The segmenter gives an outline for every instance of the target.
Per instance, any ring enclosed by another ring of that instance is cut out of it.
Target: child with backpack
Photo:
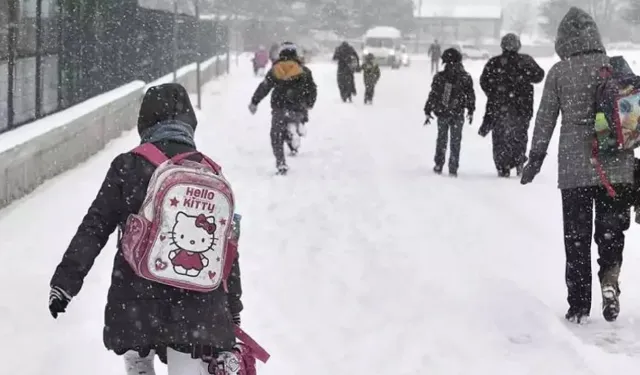
[[[424,109],[426,117],[425,125],[429,124],[433,118],[432,113],[438,117],[438,133],[434,160],[435,164],[433,171],[441,175],[445,161],[448,140],[450,136],[451,145],[448,169],[450,176],[457,177],[462,134],[462,130],[465,121],[464,112],[466,108],[469,123],[471,125],[475,108],[475,95],[472,78],[465,70],[462,61],[462,56],[460,52],[452,47],[443,52],[442,59],[444,70],[436,74],[433,80],[430,93]]]
[[[113,232],[118,228],[119,236],[105,312],[104,343],[107,349],[127,358],[152,358],[156,352],[167,363],[169,375],[215,374],[219,375],[255,373],[255,358],[266,361],[269,356],[239,328],[242,292],[237,249],[239,217],[234,215],[235,205],[233,191],[217,164],[197,150],[194,138],[197,120],[187,93],[181,85],[173,83],[152,87],[145,93],[137,122],[142,145],[113,159],[102,185],[50,281],[49,310],[54,318],[65,311],[72,298],[78,294],[93,263]],[[234,362],[242,371],[232,372]]]
[[[375,87],[380,78],[381,72],[379,66],[375,61],[375,58],[373,54],[370,53],[365,56],[364,62],[361,67],[363,74],[365,89],[364,104],[371,104],[374,96],[375,91]]]

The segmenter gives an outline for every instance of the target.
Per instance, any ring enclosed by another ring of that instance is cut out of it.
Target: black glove
[[[471,125],[473,122],[473,113],[468,113],[467,116],[468,123]]]
[[[433,121],[433,116],[431,114],[427,114],[426,117],[426,121],[425,119],[424,126],[431,124],[430,123],[432,119]]]
[[[67,292],[62,289],[55,286],[51,288],[49,298],[49,309],[51,314],[53,318],[57,318],[58,314],[65,312],[67,307],[71,300],[71,296]]]
[[[525,166],[523,170],[521,180],[521,184],[524,185],[531,183],[540,171],[544,160],[547,154],[542,155],[530,155],[529,162]]]

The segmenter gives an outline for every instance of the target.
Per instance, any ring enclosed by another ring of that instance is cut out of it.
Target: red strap
[[[612,198],[616,196],[615,190],[608,179],[600,161],[598,157],[598,143],[597,139],[593,141],[592,148],[592,162],[601,181],[608,193]]]
[[[141,156],[156,166],[156,167],[168,160],[167,156],[159,149],[151,143],[144,143],[137,147],[130,152]]]
[[[238,340],[239,340],[250,348],[255,356],[255,358],[264,363],[266,363],[270,357],[270,354],[261,346],[250,336],[236,324],[235,329],[235,334]]]

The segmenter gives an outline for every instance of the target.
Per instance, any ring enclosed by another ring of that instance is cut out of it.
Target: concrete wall
[[[31,192],[45,181],[76,166],[104,148],[108,142],[136,126],[140,102],[148,86],[174,81],[172,73],[153,82],[148,83],[137,81],[90,99],[73,107],[0,135],[0,207],[4,207]],[[201,63],[201,85],[227,72],[228,66],[225,56],[220,56]],[[177,81],[187,88],[190,93],[197,92],[196,63],[177,70]]]

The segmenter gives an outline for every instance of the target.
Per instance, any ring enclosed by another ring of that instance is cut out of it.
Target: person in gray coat
[[[614,321],[620,312],[618,280],[625,241],[624,233],[630,226],[630,215],[629,192],[633,183],[634,165],[633,151],[621,151],[614,155],[601,155],[600,159],[607,176],[618,194],[611,197],[603,186],[591,161],[594,130],[596,89],[601,79],[598,74],[599,69],[609,63],[597,25],[591,16],[581,9],[572,7],[559,24],[555,45],[555,49],[561,60],[552,67],[547,76],[544,86],[543,94],[537,113],[529,160],[523,172],[521,183],[526,184],[531,182],[541,169],[560,111],[562,115],[558,157],[558,185],[561,190],[564,228],[564,241],[566,256],[566,280],[569,308],[565,319],[579,324],[590,316],[592,283],[591,262],[591,237],[593,230],[593,208],[595,203],[595,241],[598,247],[600,269],[598,274],[600,281],[603,300],[602,313],[607,321]]]

